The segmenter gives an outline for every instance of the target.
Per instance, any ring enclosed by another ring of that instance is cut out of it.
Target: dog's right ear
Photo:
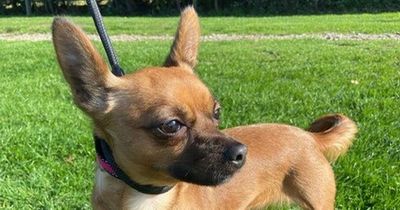
[[[108,106],[107,101],[109,88],[108,87],[111,80],[116,79],[116,77],[110,73],[107,65],[102,58],[83,31],[79,28],[64,18],[56,17],[53,22],[52,27],[53,42],[58,60],[64,76],[71,88],[75,103],[84,111],[90,115],[105,111]]]

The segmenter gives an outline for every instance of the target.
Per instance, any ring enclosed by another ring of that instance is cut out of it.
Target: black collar
[[[161,194],[166,192],[170,190],[174,186],[164,186],[158,187],[160,186],[146,185],[142,185],[129,178],[127,174],[119,168],[113,157],[112,152],[109,146],[104,139],[94,135],[95,145],[97,156],[97,160],[99,165],[101,169],[105,170],[107,173],[116,178],[119,179],[134,189],[140,192],[147,194]]]

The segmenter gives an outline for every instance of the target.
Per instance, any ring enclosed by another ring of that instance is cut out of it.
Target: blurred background
[[[102,0],[98,2],[104,15],[127,16],[138,16],[155,15],[162,16],[177,15],[181,7],[190,4],[194,4],[199,13],[203,15],[218,16],[224,15],[237,16],[245,15],[249,16],[272,15],[287,15],[310,14],[335,13],[370,13],[400,11],[400,0]],[[78,15],[87,13],[85,0],[0,0],[0,15],[32,15],[73,14]]]

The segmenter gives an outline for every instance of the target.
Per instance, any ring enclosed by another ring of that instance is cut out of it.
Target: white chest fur
[[[129,197],[124,205],[124,209],[135,210],[153,210],[170,209],[171,202],[170,201],[171,191],[158,195],[151,195],[145,194],[135,191]]]

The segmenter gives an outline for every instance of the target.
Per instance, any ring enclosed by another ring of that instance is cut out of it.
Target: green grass
[[[222,127],[259,122],[282,122],[304,127],[319,115],[332,112],[342,112],[353,118],[359,125],[360,133],[351,151],[334,165],[338,184],[337,207],[341,209],[391,209],[400,208],[400,123],[398,119],[400,100],[400,43],[395,41],[353,42],[337,42],[309,40],[278,41],[203,43],[201,50],[198,72],[220,100],[224,108]],[[0,142],[0,208],[27,209],[75,208],[88,207],[94,173],[94,157],[90,126],[87,119],[72,103],[68,89],[59,72],[50,42],[31,43],[27,42],[0,42],[2,62],[0,66],[0,131],[1,135]],[[168,48],[168,42],[140,42],[136,43],[115,43],[124,68],[131,69],[160,64]],[[351,80],[359,81],[358,85],[352,84]]]
[[[360,132],[350,152],[334,164],[338,190],[336,208],[341,209],[400,209],[400,48],[400,42],[391,40],[382,41],[330,41],[329,40],[282,40],[215,42],[202,43],[197,72],[219,99],[223,107],[222,128],[260,122],[280,122],[305,127],[317,117],[326,113],[337,112],[345,113],[357,122]],[[73,105],[69,90],[62,77],[50,42],[0,42],[0,209],[90,209],[90,196],[94,178],[95,157],[89,120]],[[145,41],[147,42],[114,43],[123,66],[126,70],[161,64],[171,43],[162,41]],[[295,22],[308,17],[283,17]],[[253,26],[239,26],[243,33]],[[6,24],[0,18],[0,28],[4,28]],[[386,32],[390,32],[396,28],[387,26]],[[278,25],[280,18],[276,17],[273,22]],[[177,20],[171,18],[171,28]],[[384,14],[390,16],[394,19],[395,14]],[[148,19],[149,27],[154,23]],[[314,19],[327,17],[309,17]]]
[[[252,18],[246,17],[226,17],[222,18],[214,17],[205,17],[201,19],[203,34],[221,33],[254,34],[290,34],[313,33],[335,32],[340,33],[351,33],[355,32],[362,33],[395,33],[400,31],[400,13],[384,13],[382,14],[342,15],[299,16],[269,17],[256,17]],[[106,17],[105,22],[110,34],[132,34],[155,35],[172,35],[175,31],[178,18],[174,17],[155,18],[147,17],[124,18],[116,17]],[[4,17],[0,19],[0,33],[48,33],[52,19],[52,17],[32,17],[34,18],[14,17],[10,18]],[[72,17],[72,20],[78,23],[87,31],[91,33],[96,33],[91,17]]]

